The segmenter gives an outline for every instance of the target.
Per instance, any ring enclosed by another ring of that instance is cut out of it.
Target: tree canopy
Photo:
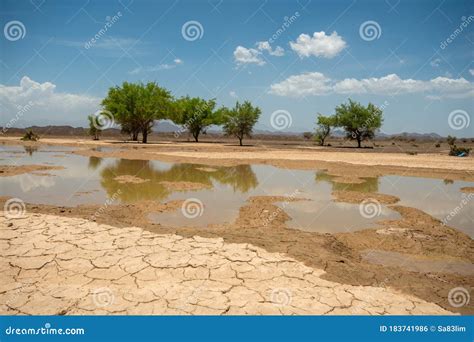
[[[337,121],[335,116],[325,116],[321,114],[318,114],[317,121],[317,127],[315,137],[316,141],[322,146],[324,145],[325,140],[330,134],[333,127],[337,126]]]
[[[371,103],[365,106],[350,99],[348,103],[344,103],[336,107],[335,119],[338,127],[343,127],[346,132],[348,138],[356,140],[358,144],[358,147],[361,147],[361,142],[367,139],[371,139],[375,136],[375,132],[381,127],[383,120],[383,113],[381,109]]]
[[[125,82],[120,86],[110,88],[107,97],[101,102],[105,109],[109,111],[114,115],[114,119],[121,125],[123,132],[131,135],[133,141],[137,141],[139,133],[142,133],[142,142],[146,144],[148,135],[151,131],[155,120],[167,118],[168,112],[170,108],[172,97],[169,91],[159,86],[154,82],[150,82],[146,84],[140,83],[131,83]]]
[[[255,107],[248,101],[246,101],[241,104],[238,101],[233,109],[224,109],[220,111],[221,118],[223,123],[223,128],[226,135],[230,136],[234,136],[238,138],[240,146],[242,146],[242,141],[244,137],[250,137],[254,126],[260,117],[261,111],[259,107]]]
[[[182,126],[191,133],[197,143],[198,141],[199,135],[205,132],[207,127],[217,123],[217,114],[214,110],[216,104],[215,99],[206,100],[196,97],[191,97],[187,96],[179,99],[174,104],[175,108],[172,115],[172,120],[173,122]]]

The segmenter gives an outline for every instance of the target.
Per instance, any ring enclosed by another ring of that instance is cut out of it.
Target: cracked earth
[[[184,237],[172,234],[158,234],[134,227],[118,228],[81,219],[39,214],[28,214],[21,218],[9,219],[0,213],[0,314],[66,314],[71,315],[94,314],[135,314],[140,315],[163,314],[318,314],[453,314],[439,306],[389,288],[347,285],[322,279],[323,270],[310,267],[281,253],[272,253],[250,244],[226,243],[222,238]]]

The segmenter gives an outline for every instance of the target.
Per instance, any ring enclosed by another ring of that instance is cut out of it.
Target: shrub
[[[458,147],[454,144],[455,145],[450,145],[450,150],[449,155],[452,156],[459,156],[463,154],[465,155],[463,156],[467,156],[470,154],[471,148],[459,147]]]
[[[38,141],[40,137],[36,134],[31,130],[31,129],[27,131],[21,139],[21,140],[26,141]]]

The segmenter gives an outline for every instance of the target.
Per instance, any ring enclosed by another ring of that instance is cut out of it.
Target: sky
[[[0,0],[1,25],[4,33],[0,38],[0,125],[23,127],[34,125],[61,125],[86,126],[86,116],[100,110],[101,99],[105,97],[109,88],[125,82],[154,81],[168,89],[177,97],[188,95],[216,99],[219,106],[232,106],[237,101],[249,100],[263,110],[256,128],[272,131],[293,132],[313,131],[317,114],[331,115],[335,107],[351,98],[364,104],[371,102],[383,109],[384,121],[381,131],[387,134],[406,132],[449,134],[461,137],[474,136],[474,1],[438,1],[434,0],[326,1],[307,0],[287,1],[198,1],[105,0],[101,1]]]

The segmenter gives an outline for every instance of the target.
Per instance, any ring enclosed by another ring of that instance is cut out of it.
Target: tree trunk
[[[359,148],[361,148],[361,139],[358,135],[356,138],[357,139],[358,147]]]
[[[145,128],[142,132],[143,140],[142,138],[142,143],[147,143],[148,130],[146,129]]]
[[[239,137],[239,142],[240,146],[244,146],[242,144],[242,137]]]
[[[133,133],[132,131],[132,141],[138,141],[138,136],[139,132],[138,131],[134,131]]]
[[[199,133],[194,133],[192,134],[195,140],[195,142],[198,142],[198,139]]]

